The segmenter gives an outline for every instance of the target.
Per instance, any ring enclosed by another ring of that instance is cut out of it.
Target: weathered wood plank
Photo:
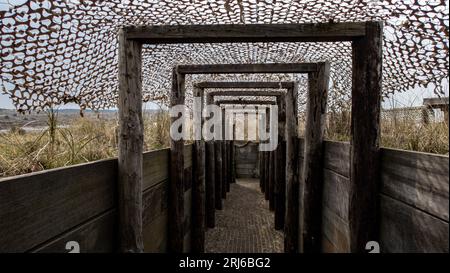
[[[162,214],[155,218],[152,222],[145,224],[143,229],[144,239],[144,251],[148,253],[166,253],[168,249],[168,212],[166,209]]]
[[[350,148],[351,150],[350,144],[345,142],[325,141],[324,146],[325,151],[324,154],[324,167],[346,177],[350,177],[349,172],[350,174]]]
[[[136,41],[128,40],[125,32],[123,28],[119,30],[118,38],[119,42],[119,60],[118,64],[119,72],[119,87],[118,98],[119,120],[118,163],[118,197],[119,231],[119,247],[122,252],[143,252],[142,224],[142,191],[143,131],[142,108],[142,59],[141,54],[142,44]]]
[[[24,252],[44,242],[113,207],[116,202],[115,196],[116,186],[117,160],[103,160],[74,166],[7,178],[0,181],[0,228],[0,252]]]
[[[205,233],[205,211],[206,213],[205,204],[205,142],[201,140],[195,142],[194,148],[195,152],[194,162],[194,175],[192,191],[192,201],[193,199],[192,208],[192,251],[195,253],[204,253]]]
[[[126,28],[127,36],[131,39],[137,39],[147,43],[198,43],[223,42],[308,42],[353,40],[356,37],[364,36],[366,32],[365,23],[356,22],[358,23],[326,23],[304,24],[253,24],[241,25],[237,24],[225,25],[176,25],[154,26],[131,26]]]
[[[329,245],[325,252],[350,253],[350,238],[348,222],[347,222],[341,218],[336,214],[328,207],[324,205],[322,213],[323,219],[322,224],[323,236],[326,240],[332,244],[332,250]],[[324,242],[322,240],[322,247],[324,246]]]
[[[149,188],[168,179],[169,177],[169,153],[170,153],[169,149],[163,149],[144,153],[143,156],[143,188],[144,192],[148,187]]]
[[[328,169],[324,169],[324,177],[323,200],[323,205],[327,207],[341,218],[348,222],[349,196],[350,184],[349,179]]]
[[[226,81],[207,81],[205,82],[200,82],[194,85],[200,88],[223,89],[258,89],[262,88],[271,89],[288,89],[293,88],[293,81],[283,81],[269,82],[257,81],[259,82],[245,81],[234,82]],[[301,73],[300,70],[303,70],[302,64],[294,63],[296,64],[256,64],[257,66],[264,67],[269,67],[264,70],[269,70],[273,72],[280,73],[278,68],[285,67],[286,65],[297,68],[294,73]],[[241,64],[225,65],[228,70],[233,70],[233,72],[248,71],[252,71],[255,64]],[[236,94],[232,92],[241,92],[241,90],[228,90],[214,91],[214,90],[207,93],[213,96],[226,94],[226,96]],[[252,95],[257,94],[260,96],[263,95],[268,94],[266,90],[252,90]],[[285,91],[275,91],[274,95],[280,95],[285,94]],[[193,68],[198,69],[204,66],[183,66],[186,68]],[[318,66],[314,64],[314,68],[306,72],[316,71]],[[248,96],[248,90],[242,92],[246,92]],[[219,71],[224,71],[223,69]]]
[[[67,253],[71,250],[66,250],[66,243],[70,241],[76,241],[80,247],[80,253],[108,253],[115,252],[118,245],[115,226],[117,214],[115,209],[111,209],[73,229],[35,249],[31,252],[46,253]]]
[[[307,103],[305,133],[304,156],[304,163],[302,166],[300,201],[300,252],[321,252],[321,240],[322,218],[321,214],[322,208],[323,180],[323,137],[325,129],[329,80],[329,73],[330,67],[328,63],[319,63],[319,71],[309,73],[309,89],[307,97]]]
[[[352,46],[353,57],[352,61],[353,69],[352,79],[351,152],[350,177],[351,184],[349,210],[349,217],[351,240],[351,252],[365,252],[365,246],[368,241],[378,241],[378,221],[380,178],[380,155],[379,151],[380,133],[380,112],[382,77],[382,52],[383,28],[381,22],[366,22],[366,37],[353,41]]]
[[[214,148],[214,141],[208,141],[205,146],[206,152],[206,160],[205,164],[206,170],[205,191],[206,201],[205,199],[206,207],[206,226],[209,228],[214,228],[215,224],[215,162],[214,157],[215,159]]]
[[[382,149],[382,192],[388,195],[429,213],[445,221],[449,221],[449,160],[448,156],[444,156],[414,152],[388,149]]]
[[[433,216],[383,194],[381,194],[381,213],[380,246],[382,252],[441,252],[448,253],[449,249],[449,223],[441,220]]]

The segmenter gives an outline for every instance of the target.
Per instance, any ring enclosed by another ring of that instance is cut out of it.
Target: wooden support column
[[[234,143],[236,136],[236,130],[235,121],[236,119],[235,114],[233,111],[232,118],[232,125],[233,139],[231,143],[231,150],[232,174],[232,183],[236,183],[236,176],[235,151],[235,147]]]
[[[269,200],[270,194],[269,182],[270,178],[270,170],[269,172],[270,164],[270,152],[266,151],[264,151],[264,190],[265,200]],[[269,108],[266,108],[266,132],[270,125],[270,113]]]
[[[205,187],[206,195],[206,224],[208,228],[215,228],[215,180],[216,182],[215,175],[215,150],[214,139],[206,142],[206,156],[205,160],[206,176],[206,183]],[[206,104],[209,105],[213,104],[211,96],[206,96]],[[204,90],[202,90],[204,95]]]
[[[365,37],[354,40],[352,44],[353,56],[352,104],[351,135],[350,188],[349,213],[350,247],[351,252],[365,252],[365,246],[368,241],[378,241],[379,213],[380,168],[379,155],[380,123],[380,106],[382,79],[382,22],[366,22]]]
[[[205,215],[206,211],[205,204],[205,143],[202,138],[199,140],[195,140],[194,145],[194,156],[193,160],[194,170],[194,177],[192,185],[192,225],[191,248],[193,253],[204,253],[205,237]],[[193,93],[194,97],[200,98],[200,105],[198,105],[201,114],[203,111],[203,97],[202,90],[196,87],[194,87]],[[202,124],[202,117],[200,116],[199,124],[194,122],[194,130],[197,128],[201,128]]]
[[[227,169],[227,156],[225,136],[225,110],[226,109],[222,108],[222,116],[221,114],[222,120],[222,132],[221,134],[222,138],[219,142],[221,146],[222,152],[222,175],[221,179],[222,185],[222,192],[221,194],[223,199],[226,199],[227,189],[227,182],[228,178]]]
[[[286,94],[286,172],[286,210],[284,234],[285,236],[285,253],[294,253],[298,252],[298,203],[299,190],[298,171],[298,151],[297,110],[297,84],[295,84],[293,89],[288,90]]]
[[[307,97],[304,155],[303,165],[300,186],[301,192],[299,197],[300,203],[300,226],[299,245],[300,251],[305,253],[312,252],[321,252],[322,224],[322,205],[323,183],[323,137],[325,128],[326,116],[328,87],[329,83],[329,63],[320,63],[318,71],[309,73],[309,89]]]
[[[168,239],[168,246],[169,252],[176,253],[181,253],[183,250],[184,226],[183,227],[184,219],[184,139],[174,140],[171,136],[170,143],[170,176],[169,187],[168,218]],[[184,105],[185,97],[184,87],[185,82],[185,78],[184,74],[178,73],[176,66],[173,70],[172,78],[171,107],[178,105]],[[180,117],[171,117],[171,124],[176,121]],[[181,127],[185,126],[184,121]]]
[[[275,161],[275,152],[273,151],[269,151],[268,154],[269,158],[268,177],[269,198],[269,209],[270,211],[274,211],[275,207],[274,200],[274,192],[275,166],[274,159]]]
[[[119,42],[119,95],[118,99],[119,117],[118,163],[118,191],[119,237],[119,250],[122,252],[143,252],[142,217],[142,193],[143,131],[142,108],[142,63],[141,50],[142,46],[139,42],[128,40],[123,30],[121,29],[118,36]]]
[[[219,210],[223,209],[222,208],[222,180],[223,176],[222,169],[222,146],[221,141],[217,139],[219,137],[215,137],[214,143],[215,167],[215,208]],[[220,136],[217,131],[216,133],[215,131],[215,136]],[[213,100],[211,99],[211,103],[213,103]],[[212,97],[209,95],[208,93],[208,97]],[[214,129],[217,130],[217,128]]]
[[[285,208],[285,189],[286,185],[285,181],[286,177],[285,172],[286,163],[285,134],[285,97],[277,97],[278,111],[278,144],[276,153],[275,168],[275,181],[274,190],[275,206],[274,221],[276,230],[282,230],[284,226]]]

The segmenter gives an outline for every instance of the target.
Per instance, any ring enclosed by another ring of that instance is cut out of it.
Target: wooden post
[[[365,252],[365,246],[368,241],[377,241],[379,222],[378,218],[379,204],[380,171],[379,154],[380,124],[380,106],[382,79],[382,22],[366,22],[366,36],[353,41],[352,45],[353,53],[352,107],[351,130],[350,193],[349,208],[350,252]]]
[[[270,186],[269,182],[270,178],[270,152],[266,151],[264,151],[264,190],[265,200],[269,200],[270,196]],[[266,132],[269,127],[270,125],[270,113],[269,108],[266,108],[266,128],[265,126]]]
[[[296,85],[286,93],[286,170],[286,210],[284,234],[285,236],[285,243],[284,245],[286,253],[293,253],[298,252],[298,198],[299,194],[298,171],[298,142],[297,119],[297,83]]]
[[[169,238],[168,243],[169,252],[177,253],[181,253],[183,249],[184,227],[183,229],[184,217],[184,139],[176,140],[172,138],[170,140],[170,177],[169,188],[168,219]],[[185,96],[184,93],[185,76],[177,71],[175,66],[173,73],[171,99],[171,107],[178,105],[184,105]],[[179,118],[180,117],[171,117],[171,124]],[[183,122],[182,127],[185,126]]]
[[[206,223],[208,228],[215,228],[215,191],[216,193],[215,186],[215,180],[216,182],[215,173],[215,149],[214,140],[211,140],[206,143],[206,160],[205,164],[206,170],[206,183],[205,187],[206,193],[206,211],[207,209],[206,218]],[[206,104],[210,106],[213,102],[211,96],[206,96]],[[204,90],[202,90],[204,95]]]
[[[285,180],[286,177],[285,172],[286,163],[285,134],[285,120],[286,116],[285,111],[285,98],[277,97],[277,102],[279,111],[278,114],[278,144],[276,153],[275,168],[275,183],[274,190],[275,206],[274,221],[276,230],[282,230],[284,226],[285,208],[285,189],[286,185]]]
[[[231,154],[232,160],[231,158],[232,164],[232,183],[236,183],[236,176],[235,151],[235,147],[234,143],[236,136],[235,119],[236,121],[235,114],[233,111],[232,118],[232,125],[233,139],[231,143],[232,151],[231,149]]]
[[[274,159],[275,161],[275,155],[274,151],[270,151],[268,152],[269,160],[268,175],[269,201],[269,209],[270,211],[274,211],[275,207],[274,202],[274,185],[275,173],[274,175],[275,167]]]
[[[227,156],[225,136],[225,110],[226,109],[222,108],[222,133],[221,131],[222,140],[218,141],[221,146],[222,154],[221,162],[222,160],[222,175],[221,180],[222,184],[221,186],[222,192],[221,194],[223,199],[226,199],[227,187],[227,181],[228,177],[227,170],[227,159],[226,161]]]
[[[215,159],[214,157],[215,167],[215,208],[219,210],[223,209],[222,208],[222,180],[223,176],[222,169],[222,148],[221,141],[216,138],[221,135],[217,132],[215,132],[214,147],[214,151]],[[208,94],[207,96],[209,101],[213,104],[213,100],[212,96]],[[214,129],[217,130],[217,128]]]
[[[121,252],[143,252],[142,217],[142,193],[143,131],[142,108],[142,61],[141,52],[142,46],[139,42],[128,40],[123,30],[121,29],[118,36],[119,42],[119,95],[118,99],[119,117],[118,165],[118,203],[119,225],[119,248]]]
[[[205,235],[205,215],[206,211],[205,206],[205,143],[203,139],[199,140],[195,140],[194,147],[194,156],[193,160],[194,168],[194,177],[192,187],[192,233],[191,240],[192,238],[191,248],[193,253],[204,253]],[[196,87],[194,87],[193,93],[194,97],[201,98],[200,105],[200,113],[203,113],[203,97],[202,90]],[[194,123],[194,131],[198,126],[202,127],[202,118],[200,117],[199,123]]]
[[[303,156],[304,160],[301,178],[301,192],[299,197],[300,203],[300,228],[299,244],[300,252],[315,252],[317,253],[321,251],[322,223],[322,204],[323,182],[323,138],[325,127],[326,117],[327,99],[329,80],[329,63],[320,63],[318,71],[309,73],[309,90],[307,99],[304,154]]]

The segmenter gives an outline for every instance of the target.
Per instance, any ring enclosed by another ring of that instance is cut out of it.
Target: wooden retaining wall
[[[67,241],[77,241],[80,245],[80,252],[113,252],[117,250],[116,220],[117,190],[117,159],[109,159],[89,163],[8,178],[0,179],[0,252],[69,252],[65,248]],[[167,248],[167,196],[169,172],[169,148],[145,153],[143,159],[143,223],[144,245],[146,252],[165,252]],[[192,163],[192,145],[185,145],[185,171],[186,177],[185,188],[185,252],[190,250],[190,238]]]
[[[69,252],[65,248],[67,241],[77,241],[80,245],[81,252],[112,252],[117,250],[116,221],[117,159],[109,159],[73,166],[8,178],[0,179],[0,252]],[[449,215],[449,157],[431,154],[382,148],[381,153],[381,164],[382,168],[380,202],[381,208],[380,227],[380,244],[382,252],[448,252]],[[325,141],[322,231],[323,229],[322,248],[324,252],[349,252],[348,202],[349,190],[349,163],[350,147],[348,143]],[[167,252],[167,196],[169,173],[169,149],[144,153],[143,178],[143,225],[145,252]],[[237,177],[255,177],[259,176],[258,149],[256,143],[250,143],[236,150]],[[185,213],[184,228],[185,252],[190,251],[191,231],[191,221],[192,145],[185,145]],[[299,155],[303,154],[303,140],[300,138]],[[303,159],[300,155],[299,168]]]
[[[380,247],[382,252],[448,252],[449,238],[449,157],[439,155],[408,151],[381,148],[381,183],[380,204],[381,208],[380,231]],[[324,252],[349,252],[348,206],[349,186],[349,165],[350,147],[348,143],[325,141],[323,208],[322,230],[323,229],[322,247]],[[303,141],[300,140],[300,153],[302,156]]]
[[[237,178],[259,178],[259,156],[258,143],[254,142],[239,141],[235,141],[235,158],[236,174]]]

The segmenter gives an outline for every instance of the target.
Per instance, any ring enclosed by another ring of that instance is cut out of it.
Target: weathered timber
[[[299,192],[298,169],[298,157],[297,114],[297,85],[286,93],[286,172],[286,205],[284,234],[285,238],[284,243],[284,248],[286,253],[293,253],[298,252],[298,214],[299,210],[298,206],[299,204],[298,200]]]
[[[183,252],[183,243],[184,231],[183,227],[184,205],[184,158],[183,154],[184,144],[184,140],[171,138],[170,141],[170,166],[169,201],[168,228],[169,232],[168,249],[170,253],[179,253]],[[174,67],[172,75],[172,87],[170,103],[172,107],[178,105],[184,105],[185,95],[185,76],[179,73],[176,67]],[[178,119],[184,116],[171,117],[171,125]],[[181,127],[185,126],[183,121]]]
[[[0,252],[25,252],[79,224],[113,207],[115,203],[115,194],[117,166],[117,160],[103,160],[97,162],[62,168],[3,179],[0,183],[0,229],[2,236],[0,236]]]
[[[380,241],[380,247],[382,252],[398,252],[403,253],[408,252],[449,253],[449,223],[388,196],[381,194],[381,216]]]
[[[285,180],[286,149],[285,142],[285,118],[286,120],[285,98],[277,97],[278,111],[278,145],[276,150],[275,169],[275,177],[274,194],[275,204],[274,221],[274,225],[276,230],[281,230],[284,228],[285,206],[285,189],[286,185]]]
[[[275,173],[275,155],[274,151],[269,151],[271,152],[268,152],[269,159],[268,178],[268,184],[269,192],[268,196],[269,206],[269,210],[274,211],[275,207],[274,200],[274,193]]]
[[[194,155],[193,159],[194,167],[194,174],[192,190],[192,239],[191,248],[193,253],[204,253],[205,235],[205,214],[206,210],[205,205],[205,142],[202,140],[196,140],[194,144]],[[198,88],[194,88],[194,96],[200,98],[200,113],[202,113],[203,104],[201,92]],[[200,124],[195,124],[195,126],[201,126],[201,118],[200,120]]]
[[[323,180],[323,137],[325,128],[328,90],[329,80],[329,63],[319,63],[319,71],[309,73],[309,89],[307,97],[306,122],[305,131],[305,139],[303,161],[304,161],[301,178],[301,192],[299,197],[300,203],[300,247],[300,253],[314,252],[321,252],[321,238],[322,218],[321,214],[322,208]]]
[[[206,159],[205,165],[206,179],[205,183],[206,183],[205,187],[206,205],[206,224],[208,228],[215,228],[215,166],[214,141],[207,141],[206,144]]]
[[[119,43],[119,91],[118,98],[119,120],[118,163],[118,187],[119,241],[119,247],[121,252],[143,252],[142,224],[142,173],[143,131],[142,108],[142,63],[141,50],[142,46],[139,42],[127,39],[126,31],[120,28],[118,37]]]
[[[365,23],[363,22],[349,23],[325,23],[303,24],[259,24],[241,25],[237,24],[215,25],[176,25],[154,26],[132,26],[126,27],[127,36],[131,39],[135,39],[147,43],[157,44],[158,43],[186,43],[235,42],[314,42],[337,41],[349,41],[366,34]]]
[[[350,244],[352,252],[365,252],[365,246],[368,241],[378,241],[378,221],[380,177],[379,156],[380,122],[380,109],[382,74],[382,22],[366,22],[366,35],[352,42],[353,57],[352,98],[351,141],[350,186],[350,196],[349,213],[350,233],[351,237]]]
[[[291,81],[261,82],[263,81],[253,82],[249,81],[227,82],[207,81],[205,82],[200,82],[194,85],[200,88],[217,89],[258,89],[262,88],[269,89],[289,89],[293,88],[293,82]],[[317,66],[307,68],[306,70],[302,63],[296,63],[294,64],[289,64],[290,66],[295,67],[294,73],[308,73],[317,70]],[[239,67],[231,67],[234,69],[235,73],[239,73],[252,70],[251,68],[253,65],[240,64],[242,65],[235,65]],[[273,69],[267,69],[268,73],[279,73],[280,70],[276,68],[278,64],[259,64],[268,67],[273,67]],[[233,94],[233,92],[247,92],[249,91],[233,90],[223,90],[221,91],[212,91],[208,93],[212,95],[217,95],[213,92],[224,92],[228,94]],[[269,91],[261,91],[253,90],[253,92],[271,92]],[[271,91],[274,92],[279,92],[277,91]]]
[[[388,149],[381,149],[381,156],[382,164],[381,169],[382,177],[382,192],[387,195],[428,213],[448,222],[449,220],[449,185],[448,181],[449,171],[449,157],[417,152]]]
[[[274,105],[277,103],[273,101],[263,100],[253,100],[255,101],[249,100],[217,100],[216,103],[220,105],[225,105],[229,104],[238,105],[250,105],[248,104],[257,105]]]

